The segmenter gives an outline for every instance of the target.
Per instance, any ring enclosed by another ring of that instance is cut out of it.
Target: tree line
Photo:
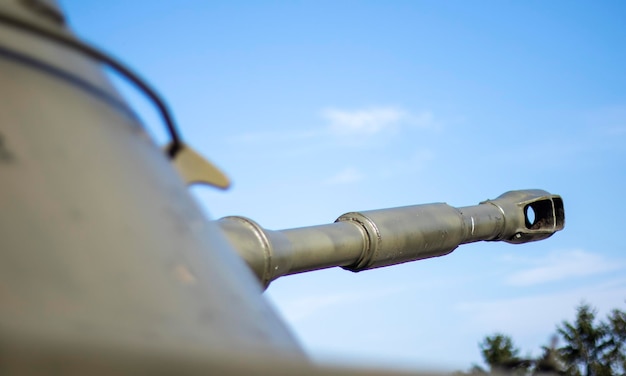
[[[626,312],[618,309],[612,310],[604,320],[597,320],[597,310],[588,304],[582,303],[576,308],[577,313],[573,322],[563,321],[557,328],[556,332],[550,344],[542,347],[541,355],[536,358],[520,356],[520,349],[516,347],[511,337],[502,333],[498,333],[485,337],[479,344],[482,356],[489,369],[475,365],[467,372],[459,372],[458,375],[476,375],[494,373],[502,373],[526,376],[530,375],[549,374],[580,376],[603,376],[626,375]]]

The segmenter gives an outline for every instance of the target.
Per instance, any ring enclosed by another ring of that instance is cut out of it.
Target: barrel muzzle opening
[[[542,190],[525,190],[523,191],[514,191],[505,193],[496,199],[488,202],[497,206],[504,213],[505,221],[504,231],[497,240],[503,240],[510,243],[517,244],[541,240],[545,239],[564,228],[565,220],[563,200],[559,195],[554,195]]]

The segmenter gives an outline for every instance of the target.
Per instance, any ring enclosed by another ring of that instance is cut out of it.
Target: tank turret
[[[441,203],[343,214],[332,224],[280,231],[267,230],[245,217],[229,217],[210,222],[187,190],[187,184],[201,182],[224,188],[230,184],[225,175],[184,142],[163,99],[141,78],[116,59],[80,39],[66,27],[65,18],[55,0],[0,0],[0,375],[142,375],[163,374],[208,375],[375,375],[374,371],[315,365],[309,360],[284,321],[262,295],[258,280],[264,287],[277,277],[335,266],[358,271],[448,254],[461,244],[483,240],[522,243],[546,238],[565,226],[562,198],[540,190],[514,191],[475,206],[457,208]],[[151,140],[138,117],[111,83],[107,73],[117,73],[152,101],[162,118],[171,142],[163,149]]]

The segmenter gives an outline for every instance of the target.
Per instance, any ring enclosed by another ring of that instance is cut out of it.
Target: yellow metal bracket
[[[223,172],[201,155],[185,144],[180,144],[175,154],[171,158],[174,166],[187,184],[207,184],[222,189],[228,189],[231,183],[229,179]],[[171,150],[172,144],[165,146],[166,151]]]

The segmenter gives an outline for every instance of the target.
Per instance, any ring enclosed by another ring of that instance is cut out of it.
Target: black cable
[[[101,51],[68,36],[50,31],[25,21],[0,13],[0,22],[32,33],[36,35],[41,36],[65,46],[69,47],[107,65],[134,84],[152,100],[158,109],[173,140],[168,148],[169,157],[172,158],[182,149],[183,145],[172,116],[164,102],[156,92],[151,88],[137,75],[113,58]]]

